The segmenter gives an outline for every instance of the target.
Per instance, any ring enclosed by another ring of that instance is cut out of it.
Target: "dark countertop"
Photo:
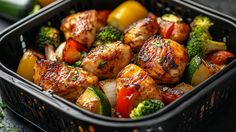
[[[228,100],[224,105],[222,109],[217,112],[209,122],[203,131],[204,132],[212,132],[212,131],[216,132],[220,132],[224,131],[225,132],[229,132],[236,131],[236,90],[234,90],[230,96]],[[3,122],[5,126],[4,128],[0,129],[0,131],[6,131],[12,128],[16,128],[19,131],[30,132],[39,131],[38,129],[10,111],[10,110],[7,109],[3,111],[5,116]],[[236,17],[236,2],[233,0],[192,0],[201,3],[219,11],[229,15],[233,17]],[[7,21],[0,18],[0,31],[1,31],[5,28],[11,24],[11,23]]]

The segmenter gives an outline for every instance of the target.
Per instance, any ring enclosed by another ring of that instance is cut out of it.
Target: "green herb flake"
[[[162,61],[162,57],[158,57],[160,58],[157,58],[157,63],[161,63]]]
[[[107,62],[105,61],[101,61],[98,66],[98,68],[103,68]]]
[[[70,71],[67,69],[65,69],[65,73],[68,73]]]
[[[72,81],[76,81],[77,80],[76,76],[72,76],[71,79]]]
[[[75,66],[78,67],[80,67],[82,63],[82,61],[80,60],[76,62],[75,61]]]
[[[132,60],[132,63],[137,64],[138,58],[138,54],[136,54],[138,53],[134,54],[134,56]]]
[[[168,46],[170,45],[170,41],[169,39],[166,43],[167,47]]]
[[[159,47],[157,48],[162,48],[162,44],[161,46],[160,42],[155,42],[155,44],[154,42],[155,46]]]
[[[70,65],[67,66],[70,68],[74,68],[74,66]]]
[[[77,76],[78,72],[75,68],[74,74],[76,74]]]

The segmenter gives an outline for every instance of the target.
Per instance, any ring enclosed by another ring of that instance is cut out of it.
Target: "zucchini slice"
[[[171,22],[182,22],[182,18],[173,14],[165,14],[161,17],[162,19],[163,20]]]
[[[191,85],[195,86],[199,84],[208,78],[212,75],[212,70],[210,66],[199,56],[198,55],[194,57],[191,60],[187,69],[187,79]]]
[[[95,87],[88,87],[85,91],[78,99],[76,102],[77,105],[81,107],[94,113],[96,113],[102,115],[110,116],[111,114],[111,107],[106,97],[102,91],[99,88]]]

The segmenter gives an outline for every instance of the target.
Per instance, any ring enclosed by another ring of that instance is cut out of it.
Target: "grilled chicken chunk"
[[[124,43],[130,45],[133,51],[138,52],[141,48],[145,41],[151,36],[157,33],[159,27],[156,19],[157,19],[155,15],[150,15],[149,17],[142,19],[137,22],[133,24],[125,31],[124,38]]]
[[[35,73],[33,77],[36,84],[40,86],[45,90],[51,90],[56,94],[60,96],[73,102],[84,92],[87,87],[95,85],[98,83],[98,78],[91,73],[90,73],[79,68],[75,68],[71,67],[59,62],[55,62],[46,60],[41,60],[36,63],[34,67]]]
[[[187,63],[188,63],[188,55],[186,49],[181,45],[176,42],[169,39],[163,39],[159,36],[153,36],[146,41],[139,53],[138,58],[138,65],[142,68],[147,72],[148,72],[151,77],[159,84],[172,84],[178,82],[182,76],[183,73]]]
[[[120,70],[126,66],[132,60],[133,56],[133,54],[130,47],[127,45],[123,44],[119,41],[117,41],[103,46],[99,46],[89,52],[87,56],[83,59],[81,66],[86,70],[92,73],[101,78],[111,78],[116,77],[116,76]]]
[[[66,17],[63,21],[60,28],[64,33],[66,39],[72,38],[78,42],[89,48],[94,41],[96,32],[101,26],[105,24],[105,22],[101,16],[102,15],[103,15],[102,13],[95,10],[87,10],[89,11],[80,12]]]
[[[131,97],[132,95],[132,93],[130,93],[131,95],[130,97],[127,96],[126,98],[134,98],[136,99],[131,99],[134,101],[132,105],[132,107],[134,107],[140,102],[144,100],[151,99],[160,99],[161,101],[161,95],[159,87],[157,86],[155,82],[148,74],[148,73],[138,66],[134,64],[129,64],[123,69],[121,70],[117,76],[116,82],[117,82],[116,86],[116,90],[118,98],[121,98],[118,96],[124,96],[118,93],[123,89],[135,88],[138,93],[137,95],[139,96],[135,97]],[[134,94],[135,96],[135,93]]]
[[[181,19],[181,21],[176,21],[176,22],[160,19],[162,18],[158,18],[157,21],[160,28],[158,32],[162,37],[167,38],[168,38],[177,42],[180,43],[185,42],[183,41],[187,40],[190,30],[190,29],[189,25],[182,21],[182,19],[183,18],[178,18]]]
[[[187,41],[188,36],[190,32],[190,28],[188,24],[184,23],[175,23],[174,28],[170,36],[170,39],[180,43],[183,43],[186,39]]]

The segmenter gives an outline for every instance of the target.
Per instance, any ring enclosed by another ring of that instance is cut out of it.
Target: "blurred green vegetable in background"
[[[16,21],[28,15],[36,12],[43,7],[55,1],[56,0],[0,0],[0,16],[5,18],[11,21]]]

